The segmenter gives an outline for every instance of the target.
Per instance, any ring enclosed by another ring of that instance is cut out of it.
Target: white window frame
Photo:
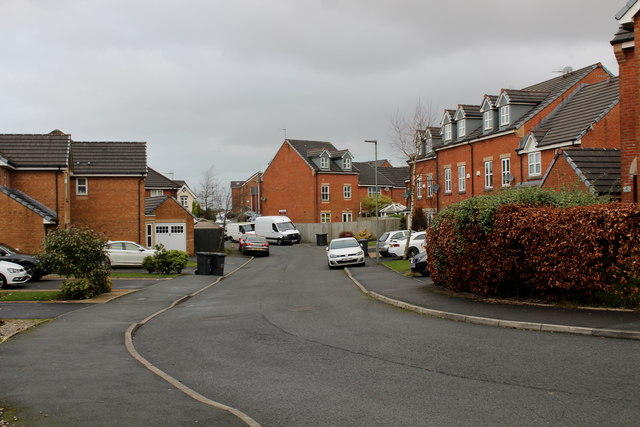
[[[493,166],[492,168],[493,162],[491,161],[486,161],[484,162],[485,188],[488,189],[492,189],[493,187]]]
[[[466,121],[467,120],[463,119],[457,122],[457,134],[458,138],[460,138],[466,136]]]
[[[528,153],[528,164],[529,176],[541,176],[541,154],[540,150],[535,152]]]
[[[147,224],[146,229],[146,238],[147,248],[151,248],[153,246],[152,243],[153,228],[153,224]]]
[[[343,198],[346,199],[351,199],[352,197],[352,186],[349,184],[345,184],[343,187]]]
[[[150,190],[150,197],[156,197],[163,196],[164,194],[163,190],[159,190],[155,189],[157,190]]]
[[[76,178],[76,195],[83,196],[89,195],[88,194],[88,178],[84,177],[80,177]]]
[[[503,158],[501,159],[502,179],[502,186],[505,187],[510,186],[510,182],[508,178],[510,174],[510,158]]]
[[[320,215],[320,222],[323,223],[330,223],[331,221],[331,212],[321,212]]]
[[[368,196],[371,197],[375,197],[376,193],[376,188],[375,186],[372,186],[368,187]],[[378,195],[381,194],[380,187],[379,185],[377,188],[377,193]]]
[[[180,196],[180,202],[183,207],[187,208],[188,206],[188,196]]]
[[[510,123],[510,104],[509,106],[508,104],[501,107],[500,108],[500,125],[502,126],[509,125]]]
[[[343,160],[343,166],[345,170],[350,170],[351,168],[351,159],[347,157],[346,156]]]
[[[352,212],[343,212],[342,215],[342,222],[351,222],[353,221],[353,217]]]
[[[431,138],[429,138],[426,140],[425,147],[425,153],[431,153],[433,150],[433,142]]]
[[[452,168],[448,167],[444,169],[444,173],[445,193],[447,194],[451,194],[452,192],[452,184],[451,169]]]
[[[416,195],[417,199],[422,199],[422,177],[417,177],[416,180]]]
[[[321,187],[321,201],[326,202],[330,201],[330,189],[329,184],[322,184]]]
[[[450,141],[452,138],[452,124],[450,123],[444,125],[443,134],[444,132],[444,140],[446,141]]]
[[[321,156],[320,159],[320,168],[323,169],[328,169],[329,167],[329,158],[325,157],[326,156]]]
[[[462,165],[458,166],[458,191],[461,192],[465,192],[466,190],[466,169],[465,165]]]
[[[433,180],[432,176],[427,176],[427,197],[432,197],[433,195]]]
[[[489,110],[485,112],[484,111],[483,116],[484,130],[489,130],[493,129],[493,110]]]

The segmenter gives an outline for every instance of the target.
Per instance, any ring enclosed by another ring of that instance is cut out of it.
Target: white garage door
[[[167,250],[177,249],[178,250],[186,251],[186,227],[185,223],[157,223],[155,226],[155,244],[163,244]]]

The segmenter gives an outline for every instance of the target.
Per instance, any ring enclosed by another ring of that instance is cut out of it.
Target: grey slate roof
[[[394,187],[405,187],[405,182],[409,177],[409,166],[405,167],[401,167],[385,168],[378,169],[378,172],[385,176],[392,182]]]
[[[630,29],[625,28],[624,26],[620,26],[614,37],[610,42],[610,44],[614,45],[616,44],[634,40],[634,32],[632,28]]]
[[[0,186],[0,191],[6,195],[42,217],[47,223],[57,223],[58,217],[54,211],[22,192],[18,190]]]
[[[615,15],[615,19],[619,20],[634,6],[637,1],[638,0],[628,0],[628,1],[622,9]]]
[[[619,102],[619,80],[617,76],[607,80],[589,85],[585,85],[576,91],[537,126],[533,131],[539,147],[579,140]],[[520,148],[524,148],[527,136],[521,142]]]
[[[245,182],[246,181],[231,181],[230,187],[233,188],[239,188],[243,186]]]
[[[146,175],[147,171],[146,160],[146,142],[77,142],[73,141],[71,145],[72,170],[75,175]]]
[[[462,104],[458,107],[463,109],[465,114],[466,119],[467,118],[482,117],[482,113],[480,113],[480,105],[474,105]]]
[[[601,195],[610,194],[618,196],[621,192],[620,153],[619,149],[613,149],[596,148],[592,149],[567,149],[562,152],[568,162],[591,191]]]
[[[367,162],[353,162],[353,168],[359,172],[358,180],[358,184],[362,186],[375,186],[375,166]],[[393,182],[379,172],[383,169],[392,169],[388,168],[378,167],[378,186],[384,187],[387,186],[393,186]]]
[[[287,139],[286,141],[292,146],[311,168],[317,172],[346,173],[353,173],[356,171],[346,171],[337,165],[335,161],[330,160],[329,165],[329,170],[321,169],[310,159],[310,155],[313,156],[319,154],[323,149],[328,151],[333,159],[340,156],[348,150],[337,150],[330,142],[318,141],[299,140]]]
[[[512,104],[524,103],[525,104],[537,104],[541,102],[549,95],[549,91],[539,90],[521,90],[505,89],[504,91],[509,98],[509,102]]]
[[[148,167],[148,171],[145,180],[145,189],[179,189],[182,185],[172,180],[161,174],[152,168]]]
[[[185,208],[173,198],[165,195],[159,196],[149,197],[145,198],[145,215],[153,215],[156,209],[157,209],[165,202],[170,199],[172,200],[193,218],[196,218],[189,210]]]
[[[0,134],[0,155],[8,160],[10,165],[17,168],[64,168],[68,166],[69,148],[71,139],[69,135],[58,133],[52,133],[48,134]]]

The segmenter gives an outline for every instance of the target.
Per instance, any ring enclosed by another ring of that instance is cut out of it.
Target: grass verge
[[[383,261],[382,264],[391,269],[395,271],[400,273],[404,273],[410,271],[410,261],[408,260],[393,260],[389,261]]]
[[[60,300],[60,291],[21,291],[17,292],[9,291],[0,291],[0,302],[25,301],[45,301]]]
[[[182,274],[152,274],[146,273],[124,272],[119,273],[115,272],[111,272],[110,277],[115,279],[122,278],[130,278],[153,279],[166,279],[178,277]]]

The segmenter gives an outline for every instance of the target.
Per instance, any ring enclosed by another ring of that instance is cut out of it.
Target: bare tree
[[[409,243],[413,219],[413,213],[416,197],[416,190],[415,190],[417,174],[416,161],[423,152],[424,135],[427,128],[435,122],[435,116],[432,110],[431,106],[425,107],[418,99],[412,116],[403,115],[398,109],[391,119],[392,143],[393,148],[398,152],[409,165],[409,180],[410,184],[409,203],[409,212],[407,216],[406,227],[408,231],[407,244],[405,249],[404,260],[408,257]]]
[[[204,217],[210,216],[216,204],[219,202],[222,189],[221,185],[217,176],[214,172],[213,166],[210,166],[203,174],[201,179],[196,189],[196,195],[202,204],[204,211]]]

